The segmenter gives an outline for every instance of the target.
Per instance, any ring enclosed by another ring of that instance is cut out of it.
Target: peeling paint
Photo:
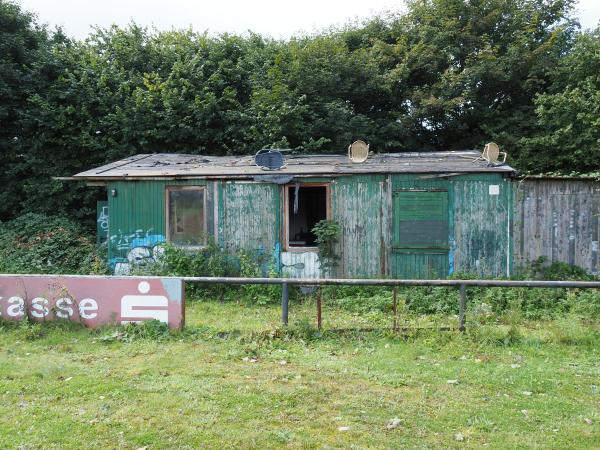
[[[419,179],[418,175],[392,175],[393,189],[447,190],[449,195],[448,200],[448,214],[449,218],[448,229],[449,238],[448,265],[448,274],[456,272],[467,272],[490,276],[504,276],[512,263],[512,247],[510,243],[510,221],[509,212],[512,207],[511,186],[508,182],[500,190],[498,195],[489,195],[489,185],[498,185],[504,181],[500,174],[475,174],[463,175],[445,179]],[[420,259],[415,257],[413,263],[418,273],[422,273],[432,261],[422,256]],[[433,274],[439,277],[447,276],[447,274]]]
[[[521,266],[544,256],[551,262],[564,262],[582,267],[592,274],[598,273],[598,251],[600,198],[599,183],[593,181],[571,180],[526,179],[518,183],[516,206],[515,233],[516,247],[515,262]]]
[[[392,194],[395,189],[443,190],[448,192],[448,250],[443,252],[446,262],[443,273],[437,273],[439,254],[417,255],[406,260],[419,278],[426,275],[442,277],[457,271],[475,272],[481,275],[497,276],[506,274],[512,264],[512,245],[510,240],[512,185],[496,173],[482,173],[442,178],[420,178],[419,174],[374,174],[341,176],[334,179],[321,177],[309,181],[331,181],[331,215],[342,227],[338,251],[341,259],[334,275],[344,277],[395,276],[392,250]],[[237,180],[208,181],[204,180],[168,181],[122,181],[109,183],[109,189],[116,188],[120,196],[109,198],[109,234],[115,245],[119,240],[119,230],[144,230],[141,236],[130,239],[156,240],[165,235],[165,187],[174,184],[207,185],[207,227],[210,234],[218,238],[217,242],[232,253],[243,249],[258,253],[272,259],[275,266],[292,277],[298,270],[285,269],[286,264],[304,264],[299,272],[309,276],[320,276],[315,251],[308,255],[298,252],[282,252],[282,186],[260,182]],[[112,262],[128,263],[126,254],[121,255],[118,245],[108,248]],[[540,203],[535,193],[526,198],[532,205]],[[499,186],[498,195],[489,195],[490,186]],[[576,220],[574,224],[574,236],[582,228]],[[128,242],[128,253],[133,242]]]
[[[281,258],[282,274],[284,277],[295,278],[320,278],[321,274],[320,265],[317,252],[281,252]]]
[[[278,218],[280,213],[279,198],[279,186],[265,183],[243,182],[228,181],[224,183],[222,195],[223,223],[222,245],[230,251],[235,252],[242,249],[249,250],[268,249],[270,254],[279,240]]]
[[[339,272],[344,276],[356,276],[373,277],[382,274],[382,267],[387,267],[385,249],[391,245],[387,230],[390,213],[387,201],[386,181],[384,176],[376,175],[363,175],[365,176],[340,177],[332,188],[332,196],[333,218],[340,224],[342,229],[338,251],[341,258]]]

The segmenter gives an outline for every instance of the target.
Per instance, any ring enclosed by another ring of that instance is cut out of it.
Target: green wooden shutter
[[[396,191],[394,195],[394,247],[409,249],[429,248],[448,249],[448,196],[447,192],[430,191],[426,192],[418,191]]]
[[[394,276],[404,278],[425,278],[434,276],[443,277],[448,273],[448,191],[395,191],[393,195],[393,237],[392,272]]]

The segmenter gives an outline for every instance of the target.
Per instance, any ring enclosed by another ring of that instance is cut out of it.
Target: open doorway
[[[285,186],[285,192],[287,209],[286,214],[286,225],[287,249],[302,248],[317,248],[316,237],[311,229],[320,221],[328,218],[329,200],[328,202],[329,189],[328,185],[306,185],[297,187],[293,186]]]

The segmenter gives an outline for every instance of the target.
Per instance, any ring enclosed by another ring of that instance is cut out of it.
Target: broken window
[[[206,245],[205,195],[205,187],[187,187],[171,187],[167,188],[167,231],[168,241],[178,246],[197,247]]]
[[[316,237],[312,231],[313,227],[320,221],[328,218],[328,213],[329,203],[328,199],[329,189],[327,185],[295,185],[285,187],[286,202],[287,244],[287,248],[310,247],[317,247]]]

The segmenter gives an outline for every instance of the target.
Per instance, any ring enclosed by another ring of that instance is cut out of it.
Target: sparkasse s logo
[[[143,281],[138,284],[138,292],[143,295],[125,295],[121,298],[121,324],[134,323],[138,323],[143,320],[148,320],[155,319],[168,324],[168,311],[169,301],[167,297],[158,295],[144,295],[149,293],[150,287],[149,282]]]
[[[67,320],[79,322],[89,327],[95,327],[117,323],[122,324],[135,323],[154,319],[167,324],[172,328],[181,328],[184,323],[185,290],[181,279],[169,278],[136,279],[132,277],[50,276],[24,275],[25,276],[0,275],[0,319],[19,320],[26,318],[36,321],[59,320]]]

